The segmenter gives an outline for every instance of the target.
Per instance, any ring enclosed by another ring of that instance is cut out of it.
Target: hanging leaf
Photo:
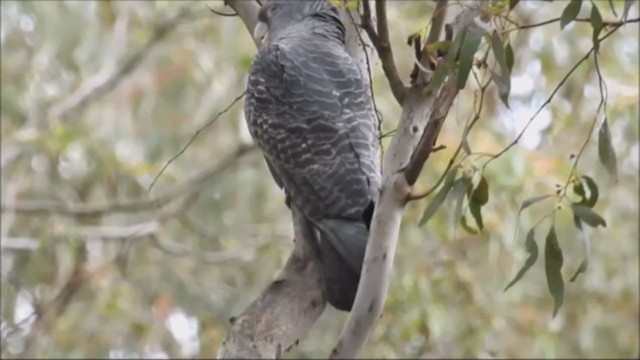
[[[483,229],[483,221],[481,213],[481,206],[480,204],[473,201],[469,201],[469,210],[475,221],[479,230],[482,231]]]
[[[482,34],[475,31],[468,31],[464,39],[460,50],[459,65],[457,84],[459,89],[463,89],[465,86],[474,61],[475,54],[482,38]]]
[[[430,83],[426,86],[426,91],[433,91],[438,90],[451,71],[452,68],[451,65],[445,62],[437,66],[437,67],[431,79]]]
[[[589,194],[585,201],[582,205],[584,205],[592,209],[596,204],[598,200],[599,196],[599,192],[598,187],[594,180],[588,176],[582,176],[581,178],[584,182],[587,187]]]
[[[580,197],[580,202],[579,200],[578,204],[582,203],[586,201],[586,196],[584,187],[580,179],[576,179],[574,183],[572,188],[574,193]]]
[[[572,205],[571,208],[575,216],[586,223],[590,226],[595,228],[600,225],[606,228],[606,223],[604,219],[590,208],[586,206],[578,205]]]
[[[455,203],[454,218],[457,222],[461,216],[462,212],[462,205],[465,194],[468,190],[471,185],[470,179],[462,177],[456,180],[451,191],[451,195],[452,199]]]
[[[456,167],[451,168],[448,173],[441,188],[431,201],[425,210],[419,222],[419,226],[425,225],[436,212],[442,204],[446,198],[450,191],[454,183],[455,177],[457,173],[458,166],[454,166]]]
[[[553,316],[554,318],[563,302],[564,296],[564,282],[562,277],[561,270],[563,263],[563,256],[561,248],[560,248],[553,224],[552,224],[545,242],[545,272],[549,291],[554,299],[554,305]]]
[[[615,18],[616,17],[618,16],[616,11],[615,8],[613,1],[614,0],[608,0],[609,5],[612,12]]]
[[[636,1],[637,0],[625,0],[624,3],[624,8],[622,16],[622,20],[625,21],[627,20],[629,11],[631,7]]]
[[[466,218],[466,216],[462,215],[460,219],[460,222],[463,229],[468,233],[474,235],[478,234],[478,231],[470,226],[467,221]]]
[[[592,36],[593,45],[596,52],[599,50],[600,43],[598,38],[603,28],[603,20],[599,10],[598,9],[595,2],[592,5],[590,20],[592,27],[593,31]]]
[[[548,198],[553,195],[548,194],[546,195],[534,196],[523,201],[522,205],[520,207],[519,212],[521,212],[532,205],[543,200]]]
[[[517,4],[518,4],[519,0],[509,0],[509,9],[510,11],[514,9]]]
[[[525,243],[526,250],[529,255],[526,260],[524,265],[518,272],[511,282],[505,287],[504,291],[506,291],[522,278],[529,269],[534,265],[537,260],[539,252],[537,244],[535,240],[535,233],[534,228],[529,230],[526,236]]]
[[[491,45],[493,53],[500,67],[501,72],[501,76],[504,76],[509,73],[507,63],[505,52],[502,44],[502,40],[500,36],[497,31],[494,31],[491,36]]]
[[[601,162],[605,167],[616,183],[618,178],[617,169],[617,163],[615,151],[612,145],[611,134],[609,128],[607,119],[605,119],[601,126],[599,130],[598,141],[598,150],[599,158]]]
[[[498,76],[495,72],[491,71],[491,76],[492,80],[498,89],[498,93],[499,97],[505,106],[509,108],[508,98],[510,93],[510,82],[511,80],[509,75],[503,76]]]
[[[582,0],[571,0],[565,8],[562,13],[560,19],[560,25],[562,31],[565,27],[569,24],[575,20],[580,11],[582,4]]]
[[[482,176],[478,184],[475,188],[471,193],[470,198],[471,201],[483,206],[488,202],[489,196],[489,187],[486,178]]]
[[[513,49],[509,41],[506,45],[505,50],[504,49],[506,64],[508,69],[508,73],[511,75],[514,64],[514,60],[515,62],[514,56]]]
[[[463,151],[468,155],[472,153],[472,151],[468,142],[467,135],[466,133],[463,138],[461,143]]]
[[[587,270],[590,260],[591,248],[591,244],[588,235],[583,228],[581,224],[581,220],[574,214],[574,223],[579,232],[580,238],[583,248],[584,253],[584,257],[574,275],[570,278],[570,282],[575,281],[579,275]]]

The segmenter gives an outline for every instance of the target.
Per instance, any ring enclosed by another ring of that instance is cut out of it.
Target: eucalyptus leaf
[[[595,181],[591,177],[587,176],[582,176],[581,178],[587,187],[589,191],[589,195],[586,199],[583,205],[592,208],[595,206],[599,198],[599,192],[598,187]]]
[[[529,255],[526,260],[523,266],[505,288],[504,291],[506,291],[522,278],[529,269],[534,265],[537,260],[539,252],[537,244],[535,240],[535,234],[534,227],[528,231],[526,236],[525,243],[526,250]]]
[[[598,38],[603,28],[603,20],[599,10],[594,2],[592,6],[590,21],[593,30],[592,34],[592,38],[593,44],[595,51],[599,50],[600,43]]]
[[[616,182],[618,177],[617,170],[617,163],[615,151],[612,144],[611,134],[609,128],[607,119],[605,119],[601,126],[599,130],[598,139],[598,150],[599,158],[601,162]]]
[[[450,169],[447,175],[441,188],[431,201],[424,211],[422,216],[419,222],[419,226],[425,225],[437,211],[444,201],[449,193],[454,183],[455,177],[457,173],[458,168],[457,166]]]
[[[606,227],[606,222],[603,218],[590,208],[586,206],[578,205],[572,205],[571,207],[573,214],[581,220],[588,224],[589,226],[594,227],[601,226]]]
[[[470,200],[469,205],[469,210],[475,221],[479,230],[482,231],[484,227],[483,222],[483,220],[481,212],[481,205],[478,203]]]
[[[569,24],[575,20],[579,13],[582,6],[582,0],[571,0],[565,8],[562,13],[560,19],[560,26],[562,30]]]
[[[463,89],[465,86],[471,70],[477,49],[478,49],[482,36],[479,32],[473,31],[468,31],[462,43],[460,51],[458,76],[457,83],[459,89]]]
[[[548,288],[554,300],[554,304],[553,317],[555,317],[564,299],[564,283],[561,272],[561,269],[563,265],[563,255],[559,244],[553,223],[551,226],[545,242],[545,271]]]
[[[632,5],[638,1],[636,0],[625,0],[624,3],[624,8],[622,16],[622,20],[625,21],[627,20],[628,16],[628,14]]]

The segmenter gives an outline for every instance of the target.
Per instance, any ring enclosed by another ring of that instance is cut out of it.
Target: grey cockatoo
[[[325,279],[325,291],[328,302],[340,310],[351,310],[360,277],[372,213],[379,193],[380,175],[377,122],[368,85],[356,62],[345,50],[345,29],[335,8],[325,0],[270,0],[260,10],[256,36],[266,29],[263,44],[252,65],[249,76],[245,104],[245,114],[250,133],[264,153],[269,168],[277,184],[284,189],[290,201],[314,226]]]

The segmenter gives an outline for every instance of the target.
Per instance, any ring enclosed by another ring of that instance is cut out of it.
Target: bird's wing
[[[289,46],[285,44],[275,44],[261,50],[251,70],[245,107],[247,119],[252,136],[263,150],[268,161],[296,205],[309,216],[358,217],[375,197],[380,180],[377,146],[377,128],[368,90],[365,86],[358,68],[351,57],[337,45],[320,42]]]

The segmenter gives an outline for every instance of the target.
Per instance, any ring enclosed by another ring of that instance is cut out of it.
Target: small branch
[[[153,198],[142,200],[134,200],[118,201],[109,203],[88,205],[82,204],[67,204],[59,202],[22,201],[13,203],[0,203],[0,212],[12,212],[29,215],[48,215],[52,214],[68,216],[97,216],[113,212],[138,212],[153,209],[161,208],[179,197],[186,196],[200,190],[205,185],[231,167],[235,165],[240,158],[256,149],[257,145],[241,145],[231,154],[218,163],[165,193]]]
[[[173,16],[165,20],[161,21],[153,27],[152,33],[148,41],[123,62],[121,66],[109,75],[104,76],[98,75],[88,80],[74,93],[58,104],[49,109],[48,114],[49,119],[59,119],[63,121],[72,113],[101,98],[115,88],[123,79],[134,71],[146,58],[154,47],[169,33],[186,20],[191,18],[194,13],[192,6],[188,5],[183,7]]]
[[[244,92],[238,96],[224,109],[220,111],[214,116],[195,132],[195,133],[183,147],[182,147],[180,151],[170,158],[156,175],[153,179],[148,188],[149,192],[159,178],[170,165],[173,162],[186,151],[186,150],[195,140],[200,134],[203,130],[212,124],[220,118],[224,114],[230,110],[236,103],[244,97],[245,93]]]
[[[260,4],[256,1],[242,0],[224,0],[224,3],[235,11],[241,19],[247,29],[249,34],[253,34],[253,31],[257,23],[257,15],[260,8]],[[260,49],[261,45],[257,39],[253,39],[256,46]]]
[[[431,23],[431,27],[424,44],[429,44],[434,43],[439,41],[440,37],[444,24],[447,12],[448,4],[448,0],[440,0],[436,2],[436,7],[432,16]],[[427,53],[425,49],[423,53]]]
[[[373,27],[371,23],[371,15],[368,0],[363,1],[363,20],[362,18],[363,27],[369,36],[373,45],[378,53],[385,75],[389,83],[392,93],[399,104],[402,105],[404,98],[406,88],[399,76],[396,66],[390,41],[389,36],[386,8],[386,0],[376,0],[376,6],[377,28],[377,35],[374,35]]]
[[[544,21],[539,23],[520,25],[509,31],[516,30],[520,30],[538,27],[546,25],[560,21],[559,17]],[[622,21],[603,21],[603,26],[607,27],[609,26],[614,27],[618,27],[628,23],[635,23],[640,22],[640,18],[633,18],[635,19],[630,19]],[[583,22],[590,23],[592,19],[582,18],[577,18],[573,21],[578,22]]]

